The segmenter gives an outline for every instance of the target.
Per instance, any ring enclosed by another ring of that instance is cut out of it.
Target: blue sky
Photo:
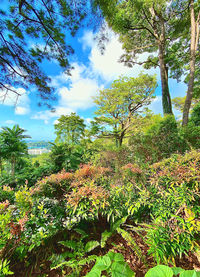
[[[143,70],[141,66],[136,66],[129,68],[118,62],[119,57],[123,52],[122,47],[115,35],[110,30],[110,41],[107,43],[104,55],[100,53],[94,33],[89,29],[85,29],[79,31],[76,37],[72,39],[71,43],[75,50],[75,54],[70,57],[70,61],[74,68],[71,78],[61,70],[56,61],[47,62],[42,65],[44,70],[52,78],[52,83],[56,89],[57,102],[53,103],[56,110],[55,114],[44,107],[37,107],[38,99],[33,88],[26,90],[19,88],[19,90],[23,95],[19,99],[15,107],[14,103],[16,102],[15,95],[9,94],[4,103],[0,103],[0,126],[7,126],[11,127],[15,124],[19,124],[19,126],[27,130],[27,134],[31,136],[33,140],[51,140],[55,139],[54,130],[54,125],[57,119],[62,115],[70,114],[71,112],[75,112],[80,116],[85,119],[86,123],[90,121],[94,115],[95,107],[92,97],[98,95],[99,90],[109,86],[112,81],[122,75],[136,77],[142,71],[157,75],[158,85],[156,92],[157,96],[150,107],[155,113],[162,113],[161,96],[161,89],[159,71],[158,69]],[[169,85],[172,98],[178,96],[184,96],[186,91],[186,86],[182,83],[178,83],[174,80],[170,80]],[[142,61],[146,55],[145,53],[138,58]]]

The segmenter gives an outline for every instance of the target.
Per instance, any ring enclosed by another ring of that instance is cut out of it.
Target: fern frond
[[[144,264],[146,264],[146,259],[144,255],[143,255],[141,250],[140,248],[130,234],[130,233],[125,230],[121,228],[117,228],[117,230],[116,230],[123,238],[128,244],[138,257],[139,259],[143,261]]]
[[[67,240],[65,241],[60,241],[59,243],[66,247],[67,247],[73,250],[77,250],[78,246],[78,242],[77,242],[73,240]]]

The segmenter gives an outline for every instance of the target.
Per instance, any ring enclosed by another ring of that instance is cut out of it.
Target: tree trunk
[[[2,175],[3,169],[3,162],[1,158],[0,159],[0,171]]]
[[[187,93],[183,111],[182,126],[184,126],[188,124],[189,114],[189,112],[191,105],[193,95],[193,91],[195,74],[195,70],[196,52],[198,47],[199,33],[199,23],[200,11],[197,18],[197,23],[195,19],[194,4],[194,0],[191,0],[190,7],[191,30],[191,34],[190,51],[190,67],[189,80]]]
[[[159,54],[160,72],[162,88],[162,99],[163,113],[166,114],[173,114],[172,109],[171,99],[169,91],[168,80],[168,70],[165,63],[164,58],[164,46],[160,41],[158,45],[159,50]]]
[[[15,157],[13,157],[11,161],[11,174],[13,178],[15,175]]]
[[[119,138],[119,147],[121,147],[123,142],[124,137],[126,132],[126,130],[123,130],[120,135]]]

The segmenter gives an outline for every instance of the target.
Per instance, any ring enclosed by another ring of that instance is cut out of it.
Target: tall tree
[[[100,116],[96,120],[109,126],[105,131],[101,133],[101,137],[114,137],[118,146],[121,146],[124,138],[130,128],[134,122],[134,115],[137,115],[141,108],[146,106],[151,103],[152,99],[154,98],[153,94],[157,85],[156,84],[156,77],[145,74],[140,74],[137,78],[129,77],[121,77],[113,82],[110,88],[101,90],[99,96],[95,97],[94,102],[98,105],[98,109],[95,113]],[[113,129],[110,132],[110,126]]]
[[[0,81],[1,99],[3,102],[9,93],[14,93],[16,97],[20,96],[19,87],[27,88],[30,85],[35,85],[39,96],[48,104],[50,100],[54,99],[53,94],[53,89],[50,85],[50,80],[42,70],[40,64],[45,59],[57,59],[60,65],[66,70],[70,68],[68,59],[69,55],[73,53],[72,47],[66,43],[65,34],[70,32],[73,36],[80,26],[82,21],[85,17],[88,10],[87,0],[80,1],[76,0],[64,1],[66,0],[9,0],[6,9],[0,8],[0,71],[1,69]]]
[[[23,133],[27,130],[25,130],[19,127],[19,125],[16,125],[12,128],[6,127],[2,127],[2,130],[0,134],[1,135],[4,153],[4,158],[11,162],[11,173],[14,178],[15,173],[15,169],[17,160],[23,156],[23,155],[28,153],[27,149],[27,145],[23,139],[28,138],[30,138],[30,136]]]
[[[56,124],[55,125],[55,132],[57,136],[56,141],[59,142],[64,142],[70,144],[77,144],[80,142],[81,138],[83,138],[86,125],[84,123],[84,119],[81,119],[76,113],[72,113],[69,115],[63,115],[58,119],[58,123]]]
[[[175,109],[180,110],[178,111],[183,112],[185,102],[186,98],[186,96],[184,97],[176,97],[172,99],[172,104],[174,105]],[[198,99],[193,98],[191,104],[192,109],[200,100]]]
[[[125,53],[120,60],[130,66],[136,64],[142,64],[147,68],[152,66],[156,67],[159,66],[162,86],[162,96],[163,114],[172,114],[172,108],[168,82],[168,72],[169,66],[168,51],[171,41],[177,39],[178,35],[177,28],[174,19],[182,14],[185,9],[186,4],[185,1],[175,1],[157,0],[153,1],[143,0],[94,0],[94,5],[98,6],[99,5],[108,24],[114,31],[120,34],[120,39],[122,42]],[[146,60],[142,62],[137,62],[137,54],[145,53],[146,52],[150,54]]]
[[[199,44],[199,30],[200,16],[200,12],[199,1],[197,1],[197,5],[195,10],[195,2],[194,0],[190,0],[190,19],[191,23],[190,30],[190,69],[188,87],[186,98],[184,106],[183,113],[182,126],[187,125],[189,117],[189,112],[191,105],[192,101],[194,84],[195,76],[195,65],[196,61],[197,51]]]

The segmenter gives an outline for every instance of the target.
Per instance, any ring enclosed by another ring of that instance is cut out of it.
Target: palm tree
[[[6,127],[2,127],[1,136],[3,142],[4,156],[11,164],[11,173],[14,178],[15,172],[15,168],[17,159],[18,159],[27,153],[27,146],[23,139],[28,138],[32,138],[29,136],[24,134],[25,130],[19,127],[19,125],[14,125],[13,128]]]

